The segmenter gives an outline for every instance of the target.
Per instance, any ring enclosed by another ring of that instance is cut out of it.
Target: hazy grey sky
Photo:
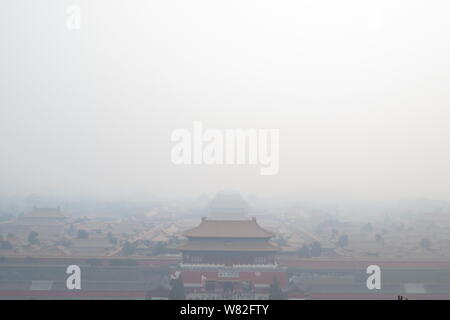
[[[308,197],[317,195],[361,198],[408,197],[421,196],[450,199],[450,2],[407,0],[346,1],[328,0],[289,1],[143,0],[35,1],[1,1],[0,10],[0,192],[5,194],[22,193],[43,193],[63,195],[94,195],[124,198],[135,194],[190,195],[227,189],[270,196],[283,195]],[[277,176],[260,176],[258,166],[174,166],[170,160],[171,132],[180,127],[191,129],[194,120],[200,120],[208,128],[278,128],[280,132],[280,168]],[[66,29],[66,6],[80,4],[82,22],[80,31]]]

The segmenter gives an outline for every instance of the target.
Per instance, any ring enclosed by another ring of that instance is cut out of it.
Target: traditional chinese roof
[[[64,219],[67,217],[62,214],[62,213],[59,207],[57,208],[40,208],[34,207],[32,211],[23,215],[22,218],[45,218],[60,219]]]
[[[254,218],[250,220],[212,220],[203,218],[199,226],[196,227],[185,232],[184,235],[189,238],[265,238],[267,239],[272,237],[274,234],[260,227]]]
[[[279,250],[279,248],[267,242],[215,242],[190,242],[178,248],[182,251],[211,251],[215,252],[232,251],[260,252],[262,251],[269,252],[274,252]]]

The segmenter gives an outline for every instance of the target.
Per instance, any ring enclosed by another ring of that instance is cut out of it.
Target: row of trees
[[[322,255],[322,246],[320,242],[319,241],[315,241],[308,245],[306,244],[299,249],[297,253],[299,257],[309,258],[314,257],[318,257]],[[336,245],[341,248],[347,247],[348,245],[348,235],[345,234],[340,236],[337,240]]]
[[[137,242],[132,242],[126,241],[123,246],[122,248],[122,252],[125,256],[129,256],[134,254],[136,251],[137,246]],[[163,254],[168,252],[168,244],[165,242],[157,242],[152,248],[152,254],[154,255],[158,255]]]
[[[31,245],[37,244],[36,245],[40,244],[40,240],[38,238],[39,234],[37,232],[33,231],[31,231],[28,236],[28,243]]]
[[[304,245],[299,249],[297,253],[299,257],[309,258],[314,257],[319,257],[322,253],[322,248],[320,242],[316,241],[308,245]],[[337,243],[336,243],[338,247],[343,248],[348,246],[348,235],[341,235],[338,239]],[[431,242],[428,238],[424,238],[419,241],[419,247],[423,249],[430,250],[431,248]],[[380,243],[384,245],[384,238],[379,234],[375,234],[375,240]]]
[[[9,240],[4,239],[2,235],[0,235],[0,249],[6,250],[10,250],[12,249],[12,245]]]
[[[322,247],[319,241],[314,241],[314,242],[308,245],[304,245],[303,247],[298,250],[298,256],[300,257],[304,257],[308,258],[313,257],[317,257],[321,255],[322,253]]]

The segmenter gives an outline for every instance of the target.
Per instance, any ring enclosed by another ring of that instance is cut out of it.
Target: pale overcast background
[[[65,196],[96,196],[123,199],[151,194],[169,196],[192,195],[228,188],[265,196],[308,197],[340,197],[350,199],[384,199],[412,197],[426,197],[450,200],[450,2],[433,0],[348,0],[269,1],[227,0],[120,0],[58,1],[13,0],[0,3],[0,193],[6,195],[35,193]],[[191,129],[194,120],[201,120],[206,128],[278,128],[280,132],[280,170],[277,176],[260,176],[258,166],[174,166],[170,159],[172,130],[182,127]],[[81,30],[71,31],[66,28],[66,7],[73,4],[81,7]]]

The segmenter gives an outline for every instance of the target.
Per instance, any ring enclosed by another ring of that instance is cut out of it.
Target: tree
[[[338,240],[338,241],[337,245],[342,248],[347,246],[348,244],[348,235],[341,235]]]
[[[126,241],[122,249],[123,254],[127,256],[133,255],[135,251],[136,247],[136,245],[131,243],[128,241]]]
[[[3,241],[1,241],[0,244],[0,249],[9,250],[13,249],[12,248],[12,244],[7,240]]]
[[[41,243],[40,242],[38,238],[38,233],[34,231],[31,231],[28,237],[28,241],[30,245],[37,244]]]
[[[362,229],[367,232],[371,232],[373,231],[373,227],[371,223],[370,222],[368,223],[365,225],[364,225]]]
[[[114,245],[118,244],[117,243],[117,238],[113,236],[112,232],[108,232],[107,236],[110,243]]]
[[[301,257],[310,258],[311,256],[310,248],[306,245],[303,245],[298,251],[298,256]]]
[[[279,285],[279,282],[277,277],[275,276],[273,279],[271,286],[270,284],[269,295],[269,300],[285,300],[286,298]]]
[[[320,242],[316,241],[314,241],[311,245],[311,247],[310,252],[313,257],[317,257],[321,255],[322,248]]]
[[[89,237],[89,233],[85,230],[82,229],[78,230],[77,237],[79,239],[87,239]]]
[[[12,249],[12,245],[10,241],[4,239],[6,238],[2,237],[4,236],[0,234],[0,249],[9,250],[10,250]]]
[[[426,250],[430,249],[431,245],[431,241],[429,239],[425,238],[423,238],[420,242],[420,247],[424,248],[422,249],[428,249]]]
[[[171,280],[171,288],[169,292],[168,299],[171,300],[184,300],[186,299],[185,294],[184,283],[181,275],[176,279]]]
[[[167,243],[163,242],[157,242],[152,251],[153,255],[158,255],[163,254],[167,252]]]

